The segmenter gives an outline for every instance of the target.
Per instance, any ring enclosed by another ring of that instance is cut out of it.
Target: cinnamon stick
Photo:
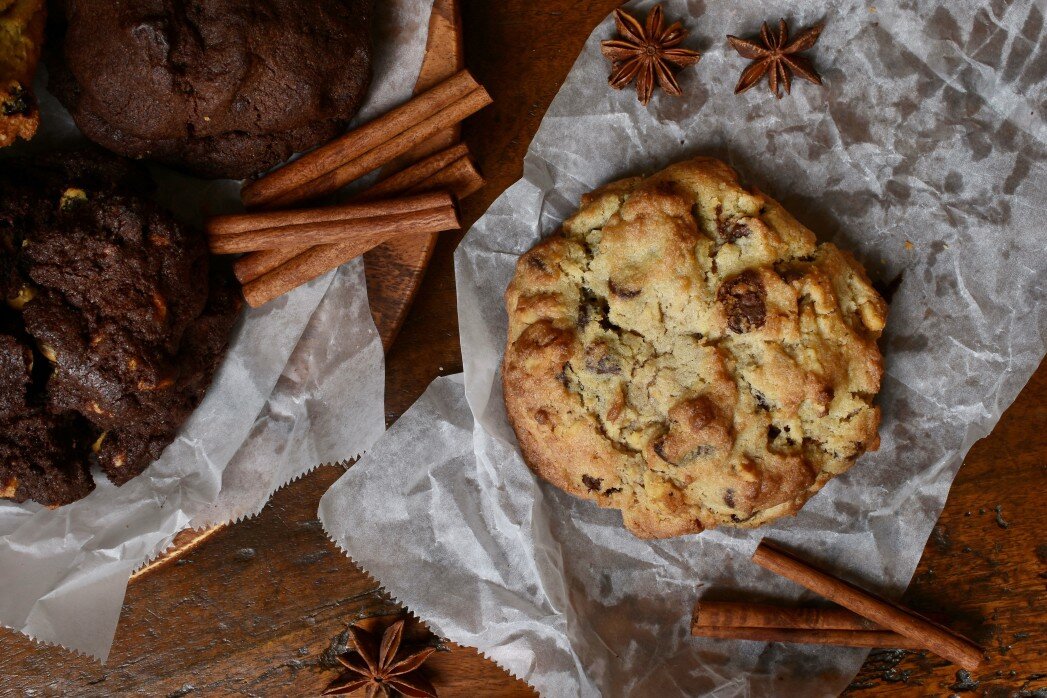
[[[303,247],[296,246],[278,249],[264,250],[244,255],[233,264],[234,274],[241,284],[246,284],[277,268],[302,254],[308,252],[311,248],[307,246]]]
[[[315,246],[276,268],[243,285],[243,294],[248,304],[253,307],[258,307],[344,264],[396,236],[422,232],[417,230],[407,230],[401,226],[388,233],[369,236],[362,236],[344,244],[328,244]],[[453,226],[448,220],[448,226],[438,230],[423,231],[432,233],[460,228],[460,223],[455,219]]]
[[[480,88],[463,99],[435,113],[420,123],[360,157],[295,188],[278,192],[271,198],[258,202],[244,204],[272,208],[292,205],[332,194],[345,185],[386,164],[442,131],[491,104],[492,100],[484,89]]]
[[[245,300],[252,307],[259,307],[317,278],[327,271],[337,268],[351,259],[361,255],[390,238],[386,235],[377,235],[357,239],[350,245],[327,245],[314,248],[282,265],[276,269],[246,284],[242,288]]]
[[[888,630],[861,616],[839,607],[814,608],[787,607],[775,605],[732,602],[702,601],[695,605],[692,623],[693,636],[807,644],[829,644],[842,646],[923,649],[911,639]]]
[[[383,238],[396,234],[435,233],[455,228],[459,225],[456,211],[453,205],[412,212],[343,221],[331,221],[291,225],[220,236],[211,239],[211,251],[215,254],[235,254],[263,250],[290,247],[344,244],[355,246],[358,239]]]
[[[450,191],[459,201],[480,189],[486,182],[473,163],[472,159],[467,156],[450,161],[448,165],[434,173],[430,172],[433,164],[447,162],[449,155],[468,150],[463,146],[456,146],[433,156],[381,182],[359,195],[354,201],[368,201],[375,195],[381,196],[442,190]],[[242,284],[248,283],[273,270],[309,250],[309,246],[297,246],[278,249],[263,250],[246,255],[234,263],[234,273]]]
[[[353,201],[366,201],[409,193],[418,185],[449,165],[468,154],[468,147],[461,144],[435,154],[382,181],[354,197]],[[246,255],[234,263],[234,273],[241,284],[247,283],[274,269],[307,251],[309,246],[261,251]]]
[[[445,193],[438,192],[375,201],[381,197],[371,197],[365,202],[355,202],[343,205],[308,209],[226,215],[210,218],[206,224],[206,231],[209,236],[231,235],[271,228],[304,224],[354,220],[413,212],[451,205],[454,201]]]
[[[470,157],[463,157],[414,187],[410,191],[411,193],[441,190],[450,191],[460,201],[476,192],[487,183]]]
[[[737,627],[792,629],[873,630],[884,631],[883,627],[859,615],[841,607],[794,607],[766,604],[712,601],[700,601],[695,605],[692,624],[696,627],[718,628]]]
[[[491,103],[491,97],[467,71],[461,72],[374,121],[314,151],[262,178],[245,186],[241,194],[243,203],[249,207],[279,207],[322,196],[393,160],[442,130],[458,123]]]
[[[757,564],[806,588],[882,626],[909,638],[919,645],[968,670],[976,670],[983,658],[984,650],[973,642],[927,619],[900,605],[882,598],[814,567],[790,553],[764,541],[759,545],[752,558]]]
[[[413,190],[416,186],[429,179],[439,172],[461,159],[469,157],[469,148],[464,144],[458,144],[434,154],[382,180],[353,198],[353,201],[367,201],[400,195]]]
[[[816,644],[855,647],[903,649],[925,649],[921,643],[898,633],[885,630],[858,630],[802,629],[752,627],[692,627],[692,635],[702,637],[802,644]]]

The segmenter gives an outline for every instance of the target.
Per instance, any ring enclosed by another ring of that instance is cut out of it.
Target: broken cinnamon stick
[[[449,191],[454,194],[455,198],[459,201],[475,193],[487,183],[470,157],[464,157],[455,162],[412,188],[411,193],[441,190]]]
[[[859,615],[842,608],[802,608],[750,603],[703,601],[695,605],[692,623],[692,635],[702,637],[740,639],[769,642],[788,642],[804,644],[824,644],[845,646],[911,649],[924,649],[911,639],[888,630]]]
[[[332,193],[348,183],[404,154],[441,131],[463,120],[491,103],[490,94],[466,71],[462,71],[446,81],[363,127],[352,132],[245,186],[240,195],[245,206],[273,208],[292,205]]]
[[[831,645],[847,647],[856,647],[898,649],[925,649],[920,642],[888,630],[848,630],[769,628],[762,627],[692,627],[692,635],[711,638],[748,640],[752,641]]]
[[[251,307],[259,307],[324,274],[323,269],[334,269],[384,242],[390,236],[372,236],[356,240],[350,252],[348,246],[328,245],[314,248],[282,265],[276,269],[243,286],[244,298]],[[344,250],[346,257],[341,256]]]
[[[353,198],[353,201],[359,202],[396,196],[412,191],[418,185],[424,182],[460,159],[469,157],[469,148],[464,144],[458,144],[434,154],[382,180]]]
[[[697,627],[719,628],[728,627],[740,627],[798,629],[873,630],[886,630],[882,626],[846,609],[838,607],[793,607],[767,604],[714,601],[700,601],[694,606],[693,625]]]
[[[437,172],[431,174],[432,164],[448,162],[447,155],[453,152],[469,151],[463,146],[456,146],[419,163],[361,193],[354,201],[369,201],[377,190],[379,196],[447,190],[460,200],[482,188],[486,182],[467,155],[452,161]],[[246,284],[275,269],[309,250],[308,245],[266,250],[245,255],[234,264],[234,272],[241,284]]]
[[[808,564],[791,553],[765,541],[757,547],[752,559],[757,564],[806,588],[884,627],[911,639],[920,646],[968,670],[975,670],[983,660],[984,650],[972,641],[937,624],[900,605],[880,597],[853,584],[835,577]]]

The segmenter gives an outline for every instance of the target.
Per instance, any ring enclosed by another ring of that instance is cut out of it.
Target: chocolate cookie
[[[35,368],[33,352],[24,340],[0,333],[0,498],[33,499],[45,503],[73,501],[87,495],[93,488],[86,452],[90,442],[86,423],[72,415],[49,415],[43,405],[31,403]]]
[[[83,153],[25,161],[0,161],[0,287],[6,300],[0,315],[4,366],[28,365],[0,383],[0,428],[5,434],[0,479],[19,483],[4,489],[8,497],[54,505],[73,501],[91,488],[59,487],[57,481],[87,472],[81,464],[97,464],[116,485],[126,483],[160,455],[204,395],[222,356],[239,306],[228,269],[211,269],[202,233],[182,226],[146,197],[149,178],[142,168],[106,155]],[[41,440],[49,449],[37,454],[34,444]]]
[[[341,132],[360,105],[371,80],[371,0],[212,0],[160,3],[135,0],[115,4],[106,0],[66,0],[52,11],[53,37],[61,48],[50,63],[52,91],[61,99],[86,137],[121,155],[157,160],[206,177],[243,178],[272,167],[296,152],[327,142]]]
[[[872,403],[881,386],[882,359],[876,343],[885,324],[886,306],[853,257],[830,244],[822,244],[773,199],[742,186],[729,166],[708,157],[674,165],[656,176],[616,182],[583,198],[581,209],[554,235],[523,256],[506,295],[510,330],[503,369],[505,401],[525,459],[540,476],[573,494],[623,511],[625,526],[641,537],[665,537],[697,532],[720,525],[754,527],[795,512],[831,478],[847,470],[864,452],[878,448],[879,409]]]

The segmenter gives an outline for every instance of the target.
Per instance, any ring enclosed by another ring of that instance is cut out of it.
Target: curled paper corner
[[[27,637],[32,643],[71,652],[104,665],[108,659],[117,629],[120,611],[124,601],[124,592],[130,576],[130,565],[117,562],[107,566],[93,575],[86,592],[76,584],[61,585],[49,594],[35,601],[25,612],[22,624],[13,630]],[[78,606],[85,602],[91,609],[76,625],[70,627],[64,620],[70,608]],[[117,596],[107,592],[115,583],[120,583],[121,593]],[[3,627],[11,627],[10,623],[3,623]]]
[[[348,559],[350,563],[364,574],[366,578],[370,580],[391,600],[408,614],[412,618],[426,627],[439,638],[452,642],[464,649],[472,649],[515,679],[526,684],[537,692],[539,688],[532,684],[497,657],[486,651],[471,645],[468,640],[456,639],[453,633],[448,634],[434,629],[431,621],[427,620],[413,609],[410,603],[399,595],[380,579],[357,561],[330,530],[322,514],[320,518],[325,534],[334,546]]]

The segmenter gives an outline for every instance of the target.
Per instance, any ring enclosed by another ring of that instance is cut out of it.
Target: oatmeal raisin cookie
[[[879,409],[872,403],[880,388],[883,365],[877,342],[885,323],[887,308],[856,259],[831,244],[822,244],[772,198],[741,185],[734,170],[713,158],[700,158],[672,166],[655,176],[615,182],[583,198],[580,210],[555,234],[521,257],[506,297],[510,326],[503,375],[506,404],[526,461],[543,478],[570,493],[622,511],[625,525],[638,536],[656,538],[699,532],[719,525],[754,527],[794,513],[831,478],[849,469],[863,453],[878,448]]]

